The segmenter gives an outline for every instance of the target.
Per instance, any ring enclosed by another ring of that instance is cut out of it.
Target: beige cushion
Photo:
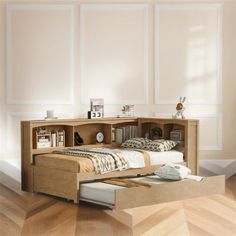
[[[145,143],[142,148],[145,150],[161,152],[168,151],[174,148],[177,144],[177,142],[171,140],[167,140],[161,139],[160,140],[156,140],[149,142]]]
[[[122,143],[121,147],[124,148],[133,148],[142,149],[145,144],[149,142],[151,142],[151,140],[144,138],[133,138],[128,140],[127,140],[123,143]]]

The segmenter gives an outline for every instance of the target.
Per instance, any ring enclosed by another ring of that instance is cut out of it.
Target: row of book
[[[138,133],[138,128],[139,127],[130,125],[130,126],[121,127],[117,128],[113,128],[112,131],[112,142],[116,142],[116,143],[120,144],[129,139],[137,137]]]

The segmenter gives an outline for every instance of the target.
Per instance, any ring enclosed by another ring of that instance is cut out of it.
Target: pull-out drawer
[[[132,180],[138,180],[149,184],[151,186],[149,187],[144,186],[128,188],[115,185],[107,184],[102,182],[84,183],[80,185],[80,200],[94,203],[107,206],[111,208],[118,209],[124,209],[167,202],[187,199],[190,198],[210,195],[215,194],[220,194],[224,193],[225,189],[225,177],[223,176],[204,177],[201,181],[192,180],[188,179],[180,181],[164,181],[155,176],[148,176],[146,177],[132,178]]]

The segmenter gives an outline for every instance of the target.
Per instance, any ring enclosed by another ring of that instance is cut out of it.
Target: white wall
[[[20,120],[27,119],[43,118],[47,109],[54,109],[60,117],[84,117],[89,107],[87,103],[90,97],[105,97],[105,115],[110,116],[119,114],[122,107],[125,103],[135,104],[135,110],[137,115],[168,117],[175,111],[175,104],[178,100],[178,96],[187,96],[188,101],[186,113],[187,117],[200,118],[200,159],[234,159],[236,155],[234,136],[236,118],[235,101],[236,83],[235,56],[236,52],[235,33],[236,3],[228,1],[219,5],[214,5],[215,1],[201,1],[201,5],[192,5],[190,0],[182,4],[175,1],[170,4],[162,1],[143,1],[139,5],[127,0],[126,4],[103,4],[99,1],[95,1],[93,5],[80,5],[86,1],[30,1],[31,5],[19,0],[9,5],[6,11],[6,1],[0,3],[0,86],[0,131],[1,159],[7,160],[20,167],[20,132],[19,128]]]

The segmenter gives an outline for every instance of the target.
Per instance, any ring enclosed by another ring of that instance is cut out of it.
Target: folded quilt
[[[92,161],[95,171],[96,174],[102,174],[118,170],[124,170],[128,169],[128,165],[127,161],[125,157],[121,155],[121,153],[116,151],[98,150],[87,149],[73,148],[67,148],[69,149],[65,149],[52,152],[54,153],[64,155],[76,156],[80,157],[84,157],[88,158]]]

